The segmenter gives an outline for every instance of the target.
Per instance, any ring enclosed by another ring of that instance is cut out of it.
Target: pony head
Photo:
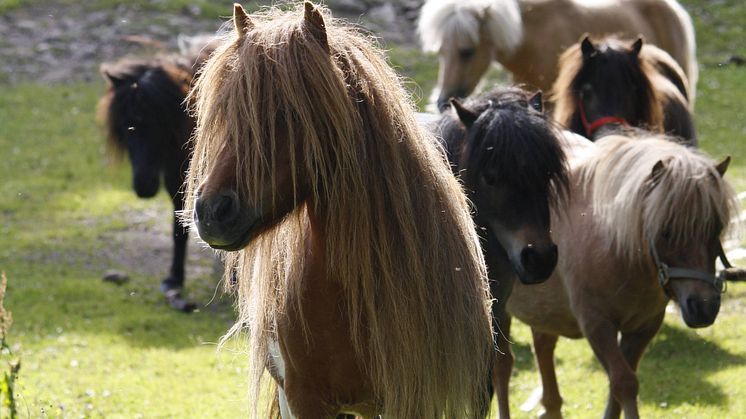
[[[593,187],[592,198],[594,215],[600,220],[601,231],[609,240],[609,251],[623,256],[631,263],[643,263],[653,271],[665,266],[680,273],[668,279],[654,274],[650,276],[658,277],[667,294],[679,304],[684,322],[691,327],[704,327],[713,323],[719,311],[721,288],[715,279],[715,262],[721,251],[721,238],[730,227],[730,220],[738,205],[733,191],[723,177],[730,159],[716,163],[701,153],[666,139],[609,136],[599,141],[600,153],[584,171],[584,185]]]
[[[522,40],[522,31],[520,10],[516,0],[474,0],[470,1],[456,0],[429,0],[422,7],[418,24],[418,30],[423,48],[427,52],[437,52],[439,57],[439,67],[438,84],[431,97],[435,101],[440,112],[447,110],[450,97],[459,98],[466,97],[474,90],[493,59],[496,53],[510,54]]]
[[[192,78],[191,72],[177,65],[162,61],[148,61],[125,60],[115,63],[106,63],[102,65],[100,71],[107,84],[107,91],[99,103],[99,118],[105,122],[108,130],[108,147],[110,152],[116,156],[126,153],[132,165],[133,187],[139,197],[147,198],[155,195],[159,188],[163,162],[169,160],[167,154],[179,147],[188,136],[193,124],[187,113],[184,101],[187,95]]]
[[[584,36],[580,42],[572,46],[561,55],[559,62],[559,74],[553,88],[553,99],[556,103],[555,114],[556,120],[573,131],[584,135],[591,139],[599,138],[605,129],[612,125],[621,125],[639,127],[661,131],[663,116],[649,75],[656,72],[641,55],[644,41],[641,37],[628,43],[614,38],[607,38],[599,43],[594,43],[588,36]]]
[[[551,237],[550,206],[567,191],[567,170],[564,153],[559,142],[560,132],[552,126],[543,112],[541,92],[531,95],[517,87],[494,90],[470,100],[465,104],[451,100],[456,115],[447,124],[454,125],[453,119],[459,120],[465,130],[461,147],[458,169],[474,207],[476,223],[486,229],[488,241],[495,240],[505,252],[519,280],[525,284],[540,283],[549,278],[557,263],[558,250]],[[445,133],[452,128],[443,127]]]

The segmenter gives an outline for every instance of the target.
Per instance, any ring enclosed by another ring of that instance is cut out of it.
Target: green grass
[[[103,134],[94,122],[94,105],[103,88],[98,84],[52,85],[26,84],[12,87],[0,85],[0,179],[0,270],[8,273],[6,305],[15,318],[7,339],[23,362],[17,386],[19,411],[22,417],[233,417],[246,416],[246,361],[239,348],[243,342],[231,342],[230,348],[217,353],[215,343],[231,323],[234,314],[226,298],[219,298],[189,317],[172,311],[162,300],[156,289],[168,266],[169,252],[147,256],[163,264],[162,273],[148,273],[116,256],[134,250],[119,248],[144,230],[168,235],[170,204],[163,194],[151,201],[137,200],[130,190],[129,165],[109,166],[103,150]],[[687,329],[676,313],[670,314],[641,364],[640,406],[643,417],[740,417],[746,410],[746,285],[731,285],[716,325],[702,330]],[[746,20],[746,4],[737,0],[713,2],[686,0],[685,4],[694,14],[702,62],[696,116],[703,150],[718,158],[731,154],[734,160],[726,176],[739,191],[746,191],[746,125],[742,116],[746,72],[741,66],[718,66],[732,55],[744,55],[743,24]],[[557,350],[559,378],[567,417],[598,417],[606,400],[607,380],[585,341],[561,340]],[[437,58],[421,54],[416,48],[388,45],[392,63],[408,82],[420,107],[424,104],[437,76]],[[517,361],[511,389],[514,417],[533,417],[536,412],[524,413],[518,409],[539,381],[531,356],[528,328],[514,324]],[[192,260],[198,269],[187,279],[190,296],[203,303],[210,301],[217,285],[208,259]],[[132,280],[121,287],[101,282],[102,273],[111,268],[131,272]],[[180,11],[186,0],[138,3],[161,10]],[[210,14],[223,15],[230,12],[230,3],[220,2]],[[0,0],[0,14],[7,8],[27,1]],[[114,0],[96,0],[91,7],[110,7],[119,3]],[[503,81],[505,76],[495,72],[494,79]],[[192,242],[189,254],[199,252]]]
[[[14,314],[14,324],[7,338],[23,361],[17,387],[19,412],[25,417],[117,417],[175,417],[179,416],[234,417],[247,413],[245,359],[229,350],[217,353],[215,344],[230,324],[234,315],[229,303],[219,298],[201,311],[188,316],[172,311],[157,293],[160,276],[138,274],[134,266],[120,266],[101,255],[120,252],[116,238],[133,227],[133,214],[159,214],[145,218],[144,224],[170,225],[170,204],[163,194],[155,201],[137,200],[129,189],[129,166],[107,166],[102,146],[104,137],[94,122],[94,108],[101,85],[48,86],[26,85],[2,88],[0,104],[0,154],[7,157],[0,167],[0,216],[0,269],[6,272],[9,279],[6,307]],[[211,300],[217,282],[210,274],[187,278],[190,295],[203,304]],[[133,271],[131,281],[120,287],[101,281],[101,275],[109,268]],[[154,256],[163,259],[163,276],[168,268],[169,254]]]

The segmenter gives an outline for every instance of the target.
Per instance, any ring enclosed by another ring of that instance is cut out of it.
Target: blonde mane
[[[611,135],[597,141],[598,151],[593,158],[586,161],[580,170],[581,186],[590,193],[589,198],[601,230],[608,238],[609,250],[634,262],[648,255],[641,249],[646,249],[649,240],[656,240],[664,230],[669,233],[673,244],[684,244],[706,239],[721,226],[723,236],[729,231],[731,215],[737,213],[738,204],[732,188],[715,169],[715,162],[700,152],[659,136],[633,138]],[[663,162],[665,168],[653,178],[653,168],[659,160]]]
[[[438,52],[446,44],[453,44],[458,49],[472,48],[482,42],[490,42],[496,51],[509,55],[516,49],[523,39],[522,19],[519,5],[516,0],[429,0],[423,5],[418,22],[418,31],[423,49],[427,52]],[[487,32],[488,39],[481,39],[481,32],[483,25]]]
[[[239,196],[255,205],[275,207],[275,202],[259,202],[259,190],[278,183],[274,174],[289,166],[298,207],[277,227],[257,238],[245,250],[226,254],[228,275],[235,268],[239,279],[237,293],[239,318],[231,333],[247,330],[250,340],[252,398],[257,403],[271,339],[276,342],[276,322],[296,300],[304,285],[301,280],[311,234],[322,234],[327,279],[342,284],[353,343],[374,389],[374,397],[388,417],[474,417],[483,395],[492,341],[486,270],[465,197],[436,144],[415,121],[412,102],[380,51],[354,29],[332,19],[323,8],[327,46],[318,40],[300,8],[286,12],[272,8],[251,16],[252,26],[240,39],[232,30],[205,65],[192,94],[196,98],[197,130],[187,184],[187,214],[192,211],[195,190],[216,163],[217,154],[227,146],[237,151]],[[276,149],[287,143],[289,163],[277,162]],[[322,233],[311,232],[309,214],[324,228]]]

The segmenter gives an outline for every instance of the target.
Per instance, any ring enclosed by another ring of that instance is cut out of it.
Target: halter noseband
[[[591,122],[587,118],[582,98],[578,98],[578,109],[580,114],[581,122],[587,134],[587,138],[591,138],[594,132],[603,126],[610,124],[619,124],[625,126],[629,126],[629,123],[623,117],[610,116],[602,117]]]
[[[728,260],[721,244],[718,244],[719,250],[718,258],[719,257],[725,269],[717,275],[702,271],[684,268],[670,267],[659,259],[653,240],[649,240],[649,244],[650,252],[657,270],[659,283],[668,295],[668,292],[666,287],[671,279],[697,279],[708,283],[714,287],[722,294],[726,291],[725,281],[729,275],[729,272],[733,267]]]

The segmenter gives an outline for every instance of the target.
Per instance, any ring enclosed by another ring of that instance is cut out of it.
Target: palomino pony
[[[252,400],[257,401],[263,372],[268,369],[278,390],[279,409],[284,418],[333,418],[344,412],[369,417],[382,413],[391,417],[475,417],[484,407],[485,380],[493,347],[486,270],[466,198],[434,140],[416,124],[412,103],[382,55],[362,34],[326,16],[326,11],[307,2],[302,8],[285,12],[273,8],[249,17],[240,5],[233,7],[235,27],[208,61],[195,87],[197,131],[188,177],[189,208],[200,235],[210,246],[227,251],[227,275],[236,269],[239,318],[232,332],[246,329],[250,337]]]
[[[453,171],[459,175],[474,206],[474,219],[482,240],[482,247],[487,264],[492,298],[493,329],[504,336],[498,336],[498,345],[492,375],[488,380],[496,391],[501,415],[507,412],[508,388],[501,385],[508,380],[498,377],[511,371],[514,358],[506,338],[510,332],[510,319],[506,311],[506,304],[516,277],[524,284],[534,284],[546,281],[557,263],[557,248],[550,236],[550,206],[562,196],[567,189],[567,172],[564,153],[560,144],[560,132],[551,125],[543,113],[541,94],[530,95],[519,88],[498,88],[462,103],[452,100],[455,112],[444,114],[437,129],[444,142]]]
[[[561,400],[554,370],[553,352],[559,335],[574,338],[585,337],[609,376],[610,392],[604,418],[617,418],[622,409],[627,419],[639,417],[637,406],[638,380],[635,372],[645,349],[661,325],[669,298],[678,303],[684,322],[690,327],[706,327],[714,322],[719,310],[724,279],[715,275],[715,260],[722,254],[721,237],[726,231],[737,204],[734,193],[723,177],[730,159],[717,164],[695,150],[662,138],[633,138],[618,136],[608,136],[591,145],[595,152],[572,168],[570,198],[566,206],[553,213],[553,237],[562,251],[554,275],[544,283],[529,288],[516,283],[507,310],[532,328],[536,358],[543,385],[542,403],[548,417],[560,417]]]
[[[686,77],[673,59],[661,49],[649,44],[643,44],[641,37],[634,41],[622,41],[616,38],[607,38],[595,43],[586,36],[562,54],[559,63],[559,75],[553,88],[552,97],[554,104],[553,115],[556,121],[573,131],[593,140],[614,131],[619,127],[637,127],[677,137],[688,145],[697,147],[697,138],[690,108],[688,84]]]
[[[685,10],[674,0],[611,0],[599,1],[577,0],[428,0],[422,8],[418,26],[421,42],[426,51],[439,53],[440,66],[438,84],[432,96],[441,112],[447,106],[449,97],[465,97],[474,89],[491,62],[495,60],[512,73],[514,82],[549,91],[557,75],[557,60],[561,52],[576,42],[585,33],[599,36],[615,34],[626,37],[642,35],[651,43],[667,51],[684,70],[689,81],[689,90],[693,99],[698,73],[695,51],[695,38],[691,19]]]

